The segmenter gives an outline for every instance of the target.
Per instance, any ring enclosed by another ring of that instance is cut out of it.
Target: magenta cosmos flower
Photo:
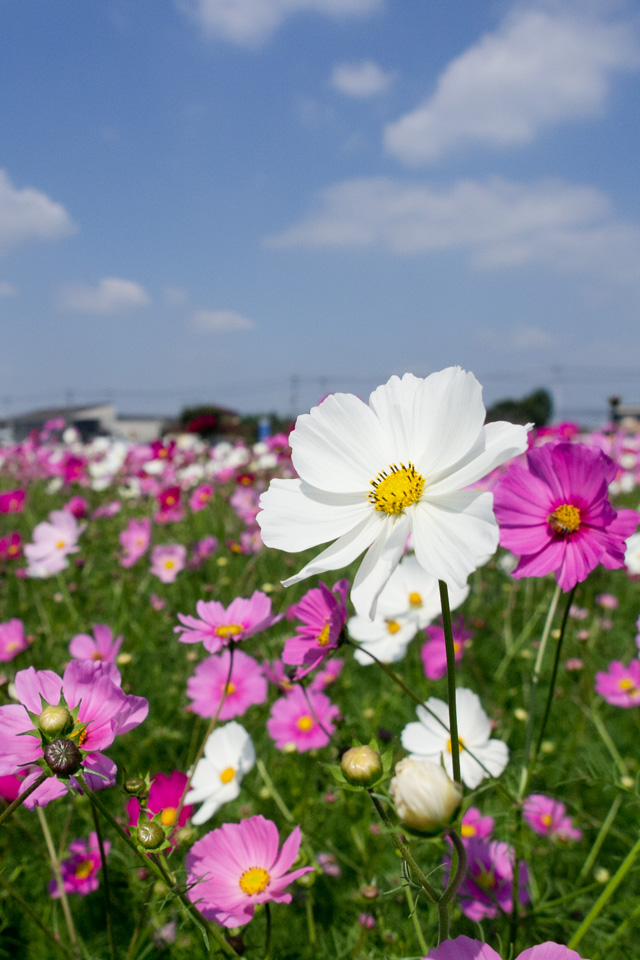
[[[216,653],[233,641],[240,641],[256,633],[266,630],[281,619],[281,615],[273,616],[271,612],[271,600],[267,595],[256,590],[249,599],[237,598],[226,608],[217,601],[197,601],[196,608],[198,618],[178,613],[178,617],[182,625],[174,628],[174,632],[180,633],[179,640],[186,643],[202,642],[206,650],[211,653]]]
[[[501,960],[498,953],[485,943],[464,936],[460,936],[453,940],[446,940],[437,948],[431,950],[425,960]],[[574,951],[565,946],[548,941],[526,949],[517,956],[516,960],[581,960],[580,956]]]
[[[299,666],[293,679],[301,679],[322,662],[332,650],[336,649],[347,618],[346,599],[349,588],[349,580],[343,579],[336,583],[331,591],[323,582],[316,588],[309,590],[291,610],[293,616],[302,622],[296,629],[296,636],[286,640],[282,656],[283,664]]]
[[[426,628],[425,633],[429,639],[422,645],[421,654],[425,676],[431,680],[438,680],[445,676],[447,672],[446,646],[443,626],[433,625]],[[452,623],[455,658],[456,665],[461,662],[464,650],[469,644],[473,636],[472,632],[466,630],[463,618],[460,616]]]
[[[25,496],[25,490],[21,489],[0,492],[0,514],[10,514],[22,512],[24,506]]]
[[[107,625],[95,624],[93,630],[93,637],[89,634],[79,634],[73,637],[69,645],[69,651],[72,657],[77,660],[89,660],[111,662],[115,661],[123,641],[121,636],[114,639],[112,631]]]
[[[514,852],[513,848],[504,842],[494,841],[488,842],[476,836],[471,838],[465,843],[468,857],[468,871],[459,891],[460,908],[465,916],[474,921],[496,917],[500,909],[507,914],[512,911]],[[529,895],[526,886],[528,882],[528,873],[526,865],[521,861],[519,865],[519,902],[525,904],[529,902]]]
[[[10,661],[20,653],[27,648],[28,645],[24,630],[24,625],[22,621],[16,617],[6,622],[0,623],[0,662]]]
[[[616,475],[616,464],[601,451],[582,444],[558,442],[530,450],[527,454],[527,467],[517,464],[511,465],[496,486],[494,493],[494,509],[500,528],[500,544],[521,558],[512,575],[517,578],[554,573],[558,584],[566,592],[585,579],[598,564],[614,570],[624,565],[625,541],[636,529],[639,517],[635,510],[615,511],[608,500],[608,487]]]
[[[131,519],[125,529],[119,535],[119,540],[124,552],[120,558],[120,565],[125,568],[131,568],[149,548],[151,533],[151,522],[149,518],[144,518],[140,520]]]
[[[597,671],[595,679],[595,691],[612,705],[627,708],[640,706],[640,660],[634,659],[627,668],[621,661],[614,661],[609,664],[608,671]]]
[[[16,774],[23,766],[35,765],[23,782],[21,793],[37,779],[45,762],[41,737],[24,735],[35,729],[29,712],[39,718],[47,706],[66,706],[71,711],[78,707],[77,721],[86,725],[73,740],[82,753],[82,769],[91,788],[95,790],[115,782],[116,765],[101,752],[110,746],[117,735],[126,733],[141,723],[148,714],[148,701],[144,698],[125,694],[120,688],[120,675],[115,665],[96,662],[73,660],[66,668],[62,678],[50,670],[36,671],[33,667],[17,672],[15,680],[15,693],[20,703],[0,707],[0,724],[3,734],[0,744],[0,775]],[[26,807],[43,806],[66,793],[65,781],[52,775],[25,802]],[[77,787],[77,782],[72,775],[68,782]]]
[[[566,815],[566,806],[559,801],[547,796],[539,794],[533,794],[525,799],[523,807],[523,816],[530,828],[537,834],[565,842],[581,840],[582,836],[582,831],[574,827],[571,818]]]
[[[184,569],[186,562],[186,547],[181,544],[156,545],[151,554],[151,561],[150,572],[156,576],[164,583],[170,583],[174,582],[179,572]]]
[[[78,839],[71,842],[68,849],[70,856],[61,861],[60,869],[65,893],[84,896],[98,889],[99,884],[98,873],[101,868],[101,859],[97,835],[95,832],[90,834],[88,840]],[[60,892],[55,878],[50,881],[49,888],[49,893],[52,898],[60,898]],[[103,841],[103,846],[106,858],[110,849],[111,845],[108,841]]]
[[[187,784],[188,778],[186,774],[176,770],[169,775],[159,773],[152,776],[152,781],[147,800],[146,807],[150,820],[154,814],[161,813],[161,822],[163,826],[179,828],[184,826],[193,813],[193,806],[184,804],[177,819],[177,812]],[[127,803],[126,810],[129,826],[137,826],[140,812],[140,805],[137,798],[131,797]]]
[[[252,657],[234,648],[232,664],[231,661],[232,653],[228,650],[207,658],[196,667],[193,676],[187,681],[187,695],[193,701],[191,710],[201,716],[211,717],[216,715],[225,689],[226,694],[218,715],[218,720],[227,720],[244,714],[250,706],[265,702],[267,695],[267,681],[259,664]]]
[[[329,742],[335,728],[332,722],[339,714],[339,708],[333,704],[325,694],[319,692],[305,691],[297,685],[289,693],[274,702],[266,725],[269,735],[279,750],[303,752],[326,746]]]
[[[279,837],[275,823],[257,814],[236,824],[228,823],[208,834],[194,844],[186,859],[189,899],[194,902],[205,918],[228,927],[235,927],[248,923],[253,917],[256,904],[268,902],[289,903],[292,895],[284,890],[291,882],[312,871],[313,867],[304,867],[287,872],[296,859],[301,841],[300,828],[296,827],[278,851]]]

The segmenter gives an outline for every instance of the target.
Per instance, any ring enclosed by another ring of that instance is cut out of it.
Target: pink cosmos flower
[[[279,750],[303,752],[326,746],[329,742],[335,728],[332,722],[339,714],[339,708],[331,703],[328,697],[323,693],[307,691],[297,686],[289,693],[274,702],[266,725],[269,735]]]
[[[614,661],[609,664],[608,671],[597,671],[595,679],[595,691],[599,694],[609,703],[615,706],[628,708],[640,705],[640,663],[639,659],[633,659],[627,668],[621,661]]]
[[[193,806],[185,804],[182,808],[179,818],[175,819],[188,779],[186,774],[176,770],[169,775],[159,773],[153,776],[150,790],[148,795],[146,808],[150,819],[156,814],[161,813],[161,823],[166,827],[173,826],[177,829],[183,827],[191,816],[193,811]],[[140,805],[137,798],[133,797],[127,802],[126,810],[129,826],[137,826],[140,810]]]
[[[119,513],[121,509],[121,501],[115,500],[105,505],[103,505],[95,509],[92,514],[92,519],[113,517]]]
[[[86,525],[79,525],[73,515],[63,510],[50,512],[49,520],[38,523],[33,532],[33,542],[26,545],[24,551],[29,563],[28,573],[31,578],[46,578],[59,572],[68,565],[67,555],[78,552],[77,540]]]
[[[61,861],[60,868],[64,889],[67,894],[75,894],[83,896],[95,891],[99,887],[98,873],[101,868],[101,858],[97,835],[95,832],[90,834],[88,840],[77,839],[71,842],[68,849],[70,856]],[[49,893],[52,898],[60,898],[60,893],[55,877],[49,883]],[[106,858],[112,844],[105,840],[103,846]]]
[[[596,595],[595,602],[604,609],[613,610],[617,609],[619,603],[618,598],[614,595],[606,593]]]
[[[431,625],[424,630],[429,639],[422,647],[421,654],[425,676],[431,680],[438,680],[445,676],[447,671],[446,650],[444,631],[443,627],[439,625]],[[453,634],[456,665],[461,662],[464,650],[470,643],[474,633],[466,630],[462,616],[458,616],[453,623]]]
[[[23,623],[19,618],[14,618],[6,622],[0,623],[0,662],[6,662],[11,660],[28,647]]]
[[[196,608],[198,618],[178,613],[178,617],[183,626],[174,627],[174,632],[181,634],[179,640],[186,643],[202,642],[209,653],[216,653],[232,641],[241,641],[254,634],[266,630],[281,619],[281,615],[273,616],[271,612],[271,600],[267,595],[256,590],[249,599],[237,598],[226,608],[217,601],[197,601]]]
[[[77,519],[82,519],[88,514],[89,505],[86,499],[77,495],[70,498],[68,502],[63,507],[64,510],[72,514]]]
[[[183,519],[184,511],[181,501],[181,490],[179,486],[172,486],[161,491],[157,496],[157,500],[159,505],[159,509],[154,515],[154,521],[159,524],[166,524],[172,522],[178,522]]]
[[[226,695],[217,717],[221,720],[227,720],[244,714],[250,706],[265,702],[267,695],[267,682],[259,665],[254,659],[238,649],[234,648],[232,665],[230,649],[225,650],[220,654],[209,657],[196,666],[193,676],[187,681],[187,696],[193,701],[191,710],[201,716],[211,717],[216,715],[225,689]]]
[[[149,548],[151,533],[151,522],[149,518],[144,518],[140,520],[131,519],[126,527],[119,535],[119,540],[124,552],[119,561],[122,567],[131,568]]]
[[[439,947],[432,949],[424,960],[501,960],[500,955],[487,944],[464,936],[459,936],[454,940],[448,940],[441,943]],[[516,960],[581,960],[580,956],[574,951],[565,946],[549,941],[526,949],[517,956]]]
[[[189,897],[206,919],[228,927],[235,927],[248,923],[253,917],[256,904],[268,902],[289,903],[292,895],[284,890],[294,880],[314,870],[310,866],[287,872],[296,859],[301,841],[300,828],[296,827],[278,852],[279,837],[276,824],[259,815],[242,820],[239,824],[228,823],[211,832],[194,844],[187,857],[186,864]]]
[[[21,544],[21,536],[19,532],[15,531],[7,536],[0,538],[0,561],[3,562],[19,559],[22,553]]]
[[[69,645],[69,651],[72,657],[77,660],[89,660],[111,662],[115,661],[123,641],[121,636],[114,639],[112,631],[107,625],[95,624],[93,630],[93,637],[88,634],[80,634],[73,637]]]
[[[349,580],[343,579],[336,583],[331,591],[322,581],[318,588],[310,589],[289,612],[302,623],[296,627],[296,636],[286,640],[282,656],[283,663],[290,665],[299,665],[294,679],[301,679],[322,662],[332,650],[336,649],[347,618],[346,599],[349,589]]]
[[[151,561],[150,572],[156,576],[164,583],[173,583],[176,579],[178,573],[182,571],[186,564],[186,547],[181,544],[167,544],[154,547],[151,554]]]
[[[197,541],[193,546],[191,554],[189,558],[189,567],[194,568],[200,567],[204,560],[208,559],[218,548],[218,541],[216,537],[211,534]]]
[[[541,794],[533,794],[525,799],[523,807],[523,815],[526,822],[535,833],[565,842],[581,840],[582,836],[582,831],[574,827],[571,818],[566,815],[566,806],[559,801]]]
[[[326,662],[314,677],[309,685],[310,691],[321,691],[331,684],[336,681],[344,665],[344,659],[340,658],[332,658]]]
[[[12,775],[5,776],[0,776],[0,795],[7,803],[11,803],[19,796],[22,779]]]
[[[492,817],[488,816],[483,816],[479,808],[471,807],[463,814],[460,834],[463,842],[467,841],[474,837],[484,838],[488,837],[492,834],[494,827],[494,821]]]
[[[584,579],[599,564],[613,570],[624,565],[625,541],[636,529],[640,515],[634,510],[615,511],[608,500],[608,487],[616,474],[616,464],[600,450],[581,444],[558,442],[531,449],[527,452],[527,467],[512,463],[496,486],[494,496],[494,509],[500,528],[500,544],[521,558],[513,577],[543,576],[553,571],[558,583],[565,593]]]
[[[8,514],[19,513],[23,511],[26,491],[22,489],[17,489],[13,490],[0,492],[0,514]]]
[[[471,837],[466,845],[468,860],[468,872],[459,891],[460,907],[464,915],[475,921],[496,917],[500,909],[509,914],[512,910],[512,899],[514,852],[512,847],[505,843],[497,841],[488,842],[478,837]],[[525,904],[529,902],[529,895],[527,890],[528,872],[524,862],[519,863],[519,902]],[[447,865],[450,859],[446,858]]]
[[[167,602],[166,599],[159,597],[156,593],[151,593],[149,598],[150,604],[154,610],[159,611],[163,610],[166,606]]]
[[[262,662],[262,667],[264,674],[269,682],[275,686],[283,693],[287,694],[293,689],[294,683],[290,675],[294,671],[286,669],[281,660],[277,659],[270,662],[266,660]]]
[[[213,495],[213,488],[211,484],[203,483],[198,486],[192,493],[189,499],[189,506],[193,512],[198,512],[204,509],[210,501]]]
[[[19,703],[0,707],[0,727],[3,731],[0,747],[0,775],[15,774],[21,767],[43,761],[41,738],[23,735],[34,728],[28,711],[39,716],[45,705],[55,706],[64,702],[71,711],[78,706],[78,722],[88,724],[75,741],[83,752],[82,768],[90,787],[97,789],[114,784],[116,771],[115,764],[101,752],[112,744],[117,735],[126,733],[141,723],[148,714],[148,701],[144,698],[125,694],[120,688],[120,674],[113,664],[73,660],[67,666],[62,678],[50,670],[36,671],[33,667],[17,672],[15,679],[15,692]],[[52,775],[25,802],[25,807],[42,806],[66,793],[65,782]],[[25,778],[21,792],[32,784],[42,772],[37,765]],[[79,787],[73,775],[68,781],[72,786]],[[92,771],[102,776],[94,776]]]

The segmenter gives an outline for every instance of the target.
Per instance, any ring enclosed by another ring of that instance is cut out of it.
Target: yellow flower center
[[[7,652],[11,652],[19,647],[19,643],[16,641],[10,641],[6,644],[5,648]]]
[[[175,504],[177,499],[173,496],[171,495],[166,498],[166,505],[171,506]]]
[[[235,636],[243,632],[243,626],[238,624],[229,624],[216,627],[215,631],[216,635],[225,638]]]
[[[313,720],[311,716],[307,715],[303,715],[298,719],[297,724],[298,729],[304,732],[310,730],[313,726]]]
[[[96,661],[103,661],[104,657],[103,656],[100,652],[96,650],[91,655],[90,659]]]
[[[270,882],[270,875],[264,868],[258,867],[253,867],[243,873],[239,880],[239,884],[242,891],[246,894],[252,896],[260,893],[264,891]]]
[[[471,824],[465,824],[463,823],[461,827],[461,833],[463,837],[471,837],[476,835],[476,831],[475,827]]]
[[[484,889],[488,890],[492,889],[495,883],[495,877],[490,873],[485,871],[481,871],[475,879],[478,885]]]
[[[18,554],[19,550],[19,549],[16,545],[12,544],[8,548],[7,552],[9,556],[14,556]]]
[[[78,746],[80,746],[85,743],[88,737],[88,728],[83,728],[79,734],[77,742]]]
[[[551,826],[553,820],[552,816],[548,814],[544,814],[540,818],[543,824],[547,827]]]
[[[176,819],[177,810],[173,807],[168,807],[163,809],[161,815],[161,823],[165,826],[171,826],[175,823]]]
[[[463,752],[464,748],[464,740],[460,737],[458,738],[459,746],[459,753]],[[449,753],[452,753],[452,743],[450,737],[447,741],[447,749]]]
[[[633,696],[637,695],[638,689],[632,680],[628,678],[624,678],[618,682],[618,686],[620,690],[629,692]]]
[[[82,860],[77,866],[75,870],[75,875],[76,879],[84,879],[91,875],[93,868],[93,862],[90,860]]]
[[[220,775],[220,779],[223,784],[226,784],[230,782],[234,779],[236,773],[235,769],[231,767],[227,767],[222,771]]]
[[[390,515],[397,515],[403,513],[405,508],[418,502],[422,495],[426,481],[416,470],[414,465],[409,461],[408,466],[393,464],[389,466],[389,473],[381,471],[371,483],[373,490],[368,493],[367,497],[377,511],[385,512]]]
[[[173,569],[174,565],[175,567],[175,563],[172,559],[167,559],[164,564],[165,568],[168,570]]]
[[[65,541],[61,539],[62,540],[57,541],[56,546],[59,549],[61,549],[65,547],[66,545]]]
[[[578,508],[570,504],[563,504],[559,506],[548,516],[547,521],[549,525],[555,533],[565,536],[575,532],[579,529],[581,521],[580,512]]]
[[[414,591],[409,594],[409,603],[411,607],[418,607],[422,606],[423,602],[422,597],[420,593]]]
[[[326,622],[317,638],[318,645],[324,646],[328,644],[330,639],[330,628],[328,623]]]
[[[393,620],[387,620],[386,623],[387,627],[387,631],[392,635],[396,633],[401,629],[400,625],[397,621]]]
[[[235,691],[236,688],[234,684],[230,682],[222,687],[223,692],[227,692],[226,693],[227,696],[232,695]]]

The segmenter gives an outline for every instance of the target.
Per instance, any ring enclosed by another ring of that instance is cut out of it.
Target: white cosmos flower
[[[626,540],[625,565],[629,573],[633,575],[640,575],[640,533],[634,533]]]
[[[430,624],[442,612],[437,579],[423,569],[413,554],[407,554],[400,561],[378,598],[376,615],[373,620],[357,615],[348,620],[347,629],[349,635],[361,644],[361,649],[355,652],[355,659],[362,665],[371,665],[375,661],[367,654],[368,650],[379,660],[386,663],[397,662],[404,658],[408,644],[418,632]],[[449,596],[451,611],[460,606],[470,591],[466,584],[463,588],[455,586],[451,589]]]
[[[470,573],[497,549],[498,533],[490,493],[466,489],[501,463],[526,449],[526,427],[502,422],[484,425],[485,414],[480,385],[473,375],[454,366],[423,379],[406,373],[401,379],[395,376],[371,394],[368,405],[352,394],[332,394],[308,414],[300,416],[290,437],[293,464],[300,479],[275,479],[261,499],[262,512],[257,517],[265,545],[294,553],[335,540],[284,585],[345,566],[367,551],[354,580],[351,597],[358,614],[374,618],[378,596],[401,558],[409,532],[419,564],[432,576],[463,588]]]
[[[199,825],[209,820],[222,805],[237,798],[240,792],[240,786],[243,776],[252,769],[255,762],[255,750],[251,737],[239,723],[233,721],[215,729],[206,742],[203,756],[196,766],[190,789],[185,798],[185,804],[203,803],[200,808],[191,819],[194,824]]]
[[[477,693],[465,688],[459,688],[456,692],[457,719],[460,748],[460,767],[461,779],[466,786],[474,790],[486,776],[499,777],[508,762],[509,752],[507,745],[501,740],[491,738],[491,722],[481,706]],[[449,733],[449,715],[447,703],[432,697],[415,709],[420,722],[409,723],[401,733],[402,746],[415,758],[425,758],[437,763],[443,762],[448,774],[453,777],[451,747]]]

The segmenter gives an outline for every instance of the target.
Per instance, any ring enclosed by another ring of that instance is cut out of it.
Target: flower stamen
[[[371,483],[373,490],[367,494],[367,498],[377,511],[384,512],[390,515],[398,515],[404,513],[405,508],[413,505],[419,501],[424,490],[425,480],[410,461],[407,466],[393,464],[389,466],[389,472],[381,471]]]
[[[571,504],[563,504],[559,506],[548,516],[547,521],[553,532],[562,536],[566,536],[577,531],[581,523],[581,517],[579,509]]]
[[[239,880],[239,884],[242,891],[249,896],[255,895],[263,892],[267,887],[270,881],[270,875],[264,868],[256,867],[252,867],[243,873]]]

